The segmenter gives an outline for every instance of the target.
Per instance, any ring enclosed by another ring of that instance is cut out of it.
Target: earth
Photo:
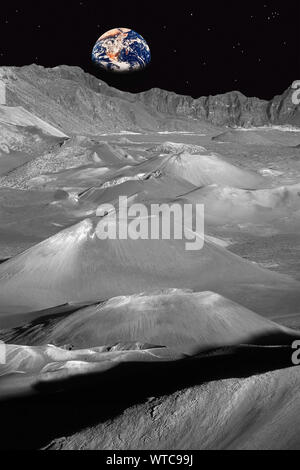
[[[127,72],[140,70],[146,67],[151,61],[151,55],[149,46],[143,37],[133,30],[126,28],[116,28],[107,32],[100,37],[93,48],[92,59],[97,65],[106,70],[116,72]]]

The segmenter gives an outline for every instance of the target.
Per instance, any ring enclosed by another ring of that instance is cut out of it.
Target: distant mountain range
[[[135,131],[195,131],[216,126],[244,127],[270,125],[287,125],[300,126],[300,106],[292,103],[292,87],[288,88],[283,94],[269,101],[245,97],[242,93],[235,91],[215,96],[203,97],[196,99],[155,88],[148,91],[136,94],[120,91],[109,86],[104,82],[76,67],[63,65],[53,68],[46,68],[36,65],[20,67],[0,67],[0,81],[6,84],[6,106],[21,106],[67,134],[99,134],[104,132]]]

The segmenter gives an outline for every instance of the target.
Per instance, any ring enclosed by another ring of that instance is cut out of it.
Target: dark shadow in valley
[[[161,397],[189,387],[196,387],[206,382],[232,378],[243,378],[270,371],[292,367],[292,346],[270,347],[248,346],[235,347],[220,349],[205,355],[172,362],[124,362],[104,372],[55,382],[39,384],[35,389],[34,394],[25,398],[12,399],[0,402],[0,410],[2,434],[0,448],[5,449],[37,449],[45,446],[55,439],[70,435],[90,426],[112,419],[131,406],[145,402],[151,397]]]

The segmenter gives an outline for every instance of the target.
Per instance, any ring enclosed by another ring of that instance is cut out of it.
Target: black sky
[[[10,0],[1,3],[0,24],[0,65],[22,65],[34,63],[50,67],[62,64],[77,65],[119,89],[135,92],[157,87],[196,97],[238,90],[249,96],[268,98],[281,93],[295,80],[300,78],[300,0],[263,1],[196,1],[183,0],[179,2],[155,1],[95,1],[91,0],[55,1],[20,1]],[[144,72],[127,75],[117,75],[101,72],[91,63],[91,50],[98,37],[107,30],[119,26],[133,28],[146,39],[152,51],[152,65]]]

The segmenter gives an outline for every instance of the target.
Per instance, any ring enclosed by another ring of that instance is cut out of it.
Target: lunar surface
[[[61,66],[50,69],[35,66],[0,68],[0,80],[5,89],[6,104],[0,105],[0,411],[3,430],[1,449],[94,450],[129,450],[300,449],[300,359],[296,349],[300,335],[300,107],[291,103],[292,87],[269,103],[234,92],[214,97],[193,99],[156,89],[134,95],[114,89],[76,67]],[[130,55],[134,49],[132,31],[120,28],[101,37],[94,55],[100,62],[106,53],[106,67],[126,68],[130,60],[142,67],[151,56],[138,59]],[[140,236],[103,237],[102,228],[119,235],[124,227],[124,199],[128,210],[126,222],[140,231]],[[153,223],[165,221],[166,214],[174,214],[168,236],[164,230],[151,238]],[[177,234],[184,228],[184,234],[194,235],[199,249],[187,250],[187,240]],[[183,220],[176,217],[175,206],[181,215],[191,207],[190,217]],[[117,37],[119,46],[130,51],[126,57],[115,51]],[[151,212],[156,205],[164,205],[158,216]],[[203,208],[204,228],[198,221]]]

